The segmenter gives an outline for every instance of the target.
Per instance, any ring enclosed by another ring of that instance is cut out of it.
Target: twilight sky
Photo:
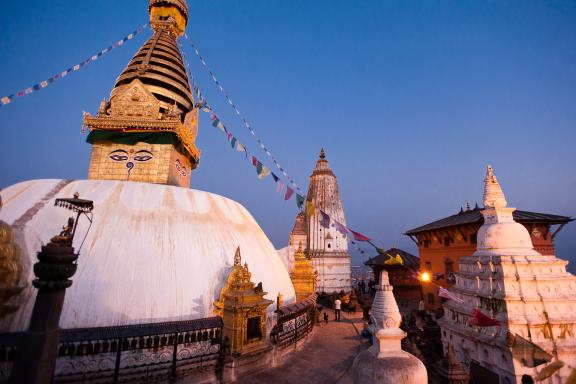
[[[375,239],[383,247],[397,246],[416,253],[415,245],[402,232],[458,212],[462,204],[480,202],[486,164],[492,164],[511,207],[576,217],[576,1],[496,1],[260,0],[189,0],[190,12],[188,31],[225,87],[266,144],[304,191],[321,147],[326,148],[327,156],[337,176],[349,226]],[[33,178],[86,178],[90,149],[80,131],[83,109],[95,114],[102,99],[109,96],[114,80],[150,34],[150,30],[88,66],[45,89],[0,108],[0,187]],[[147,21],[147,0],[87,0],[32,0],[25,2],[0,1],[0,97],[17,92],[86,59]],[[224,195],[245,204],[278,249],[286,245],[297,209],[293,201],[286,204],[276,192],[271,177],[259,182],[252,166],[228,146],[225,136],[209,125],[209,116],[201,113],[198,144],[202,151],[201,166],[193,173],[191,187]],[[263,161],[267,160],[240,122],[183,40],[193,71],[208,99],[230,129]],[[576,262],[576,223],[570,223],[557,237],[557,256]],[[355,264],[367,259],[356,255]]]

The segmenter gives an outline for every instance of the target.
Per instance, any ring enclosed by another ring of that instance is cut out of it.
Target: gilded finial
[[[241,266],[241,257],[240,248],[238,245],[234,258],[234,266]]]
[[[320,155],[320,159],[325,159],[325,153],[324,148],[321,148]]]
[[[189,14],[188,11],[188,6],[186,0],[149,0],[149,11],[151,22],[153,29],[156,29],[166,24],[175,26],[174,32],[179,36],[183,34],[187,24]]]
[[[486,175],[484,189],[484,195],[483,197],[484,207],[494,207],[501,208],[507,206],[507,202],[501,187],[494,174],[492,166],[488,164]]]

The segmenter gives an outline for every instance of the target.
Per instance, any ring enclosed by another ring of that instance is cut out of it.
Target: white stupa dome
[[[67,182],[62,180],[34,180],[16,184],[1,190],[4,206],[0,211],[0,219],[12,225],[16,241],[22,249],[23,282],[28,286],[17,298],[20,303],[20,308],[0,321],[2,331],[19,331],[27,329],[37,290],[30,285],[34,277],[32,268],[41,245],[49,242],[50,238],[59,233],[72,212],[54,205],[54,198],[70,197],[77,191],[82,198],[94,201],[93,222],[80,253],[77,272],[72,278],[73,284],[67,290],[60,324],[61,328],[95,327],[193,319],[213,316],[213,303],[217,298],[233,263],[236,248],[240,246],[243,263],[247,261],[254,283],[262,282],[268,299],[274,300],[281,292],[287,304],[295,300],[295,294],[289,275],[274,247],[249,212],[238,203],[224,197],[206,192],[171,186],[143,183],[101,180],[84,180]],[[89,225],[87,218],[81,217],[73,245],[77,252]]]
[[[477,236],[478,241],[477,250],[483,255],[488,255],[492,254],[497,255],[525,255],[538,254],[533,248],[533,245],[529,234],[527,230],[522,224],[512,221],[493,224],[487,224],[482,226],[479,230]]]

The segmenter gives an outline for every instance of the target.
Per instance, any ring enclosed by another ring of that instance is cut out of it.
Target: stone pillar
[[[33,282],[38,291],[28,331],[24,334],[20,344],[14,369],[13,383],[51,383],[58,350],[60,333],[59,328],[59,321],[63,306],[66,288],[71,287],[72,281],[68,279],[73,276],[77,267],[75,263],[78,255],[74,253],[71,236],[73,223],[73,218],[61,235],[54,237],[48,245],[43,246],[38,255],[39,260],[34,266],[34,272],[37,277]]]

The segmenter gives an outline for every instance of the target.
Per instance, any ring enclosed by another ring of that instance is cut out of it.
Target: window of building
[[[426,262],[425,263],[425,269],[429,271],[431,271],[432,267],[431,264],[432,263],[428,261]]]
[[[470,235],[470,240],[471,244],[477,244],[477,234],[475,233]]]
[[[260,317],[253,317],[248,319],[247,326],[247,338],[248,340],[261,338],[260,319]]]
[[[433,305],[435,301],[434,294],[432,293],[428,293],[427,296],[428,300],[428,304]]]
[[[455,279],[454,274],[454,262],[450,259],[448,257],[445,261],[445,277],[447,282],[452,283],[453,283]]]
[[[444,237],[443,242],[444,246],[450,246],[450,238],[448,237]]]

